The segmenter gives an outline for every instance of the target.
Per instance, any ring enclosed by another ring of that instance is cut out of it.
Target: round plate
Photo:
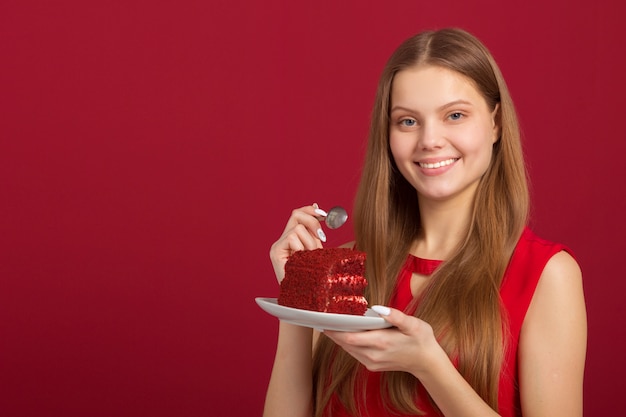
[[[345,314],[327,313],[298,309],[279,305],[276,298],[265,298],[259,297],[254,300],[265,311],[281,320],[289,323],[321,330],[354,331],[358,331],[380,329],[391,327],[392,326],[376,313],[369,308],[363,316]]]

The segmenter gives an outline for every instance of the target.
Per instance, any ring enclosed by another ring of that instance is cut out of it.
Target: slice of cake
[[[326,248],[294,252],[289,258],[285,266],[285,276],[282,282],[278,299],[278,304],[285,306],[308,310],[331,313],[362,315],[367,311],[367,302],[364,296],[364,292],[367,282],[364,276],[365,272],[365,253],[360,251],[347,248]]]

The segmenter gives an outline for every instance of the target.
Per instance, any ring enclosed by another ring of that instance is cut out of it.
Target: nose
[[[418,145],[421,150],[425,150],[436,149],[441,147],[443,142],[443,132],[436,123],[432,122],[423,122],[420,130],[419,135]]]

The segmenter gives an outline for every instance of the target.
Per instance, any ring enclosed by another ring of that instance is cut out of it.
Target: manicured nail
[[[324,210],[317,208],[314,211],[316,214],[321,216],[326,217],[328,214]]]
[[[317,234],[319,238],[322,242],[326,242],[326,236],[322,229],[320,228],[321,229],[317,229]]]
[[[377,313],[382,316],[387,316],[391,313],[391,309],[388,307],[379,305],[375,305],[370,308]]]

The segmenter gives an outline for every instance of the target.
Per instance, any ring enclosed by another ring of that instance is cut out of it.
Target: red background
[[[269,245],[279,236],[292,208],[317,202],[325,209],[338,203],[350,208],[357,183],[377,78],[389,54],[404,38],[425,29],[460,25],[481,37],[499,61],[519,110],[533,185],[533,226],[541,236],[571,245],[583,266],[589,317],[589,345],[585,387],[586,416],[616,415],[625,371],[624,289],[624,194],[626,139],[624,124],[624,11],[621,2],[525,1],[503,6],[503,2],[351,1],[296,2],[292,1],[62,1],[4,0],[0,6],[0,412],[4,416],[156,416],[259,415],[273,358],[277,322],[254,304],[255,296],[276,296],[277,287],[268,258]],[[352,238],[348,227],[328,233],[332,246]]]

